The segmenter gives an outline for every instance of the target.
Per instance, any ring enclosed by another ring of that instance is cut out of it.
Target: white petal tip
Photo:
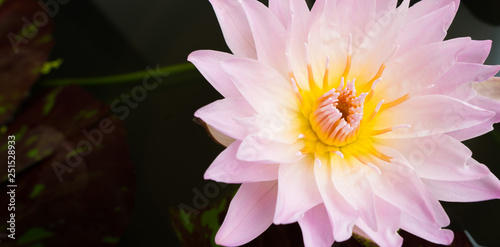
[[[393,130],[400,129],[409,128],[413,127],[410,125],[399,125],[395,126],[391,129]]]
[[[351,56],[353,51],[353,44],[352,44],[353,42],[352,33],[349,33],[348,42],[349,45],[348,50],[348,55]]]
[[[217,173],[211,172],[205,172],[204,176],[203,176],[205,180],[207,180],[220,181],[219,177],[221,176],[220,174],[218,175]]]
[[[366,164],[366,165],[375,171],[380,175],[381,175],[381,171],[378,167],[373,164],[369,163]]]
[[[340,151],[335,151],[334,153],[338,155],[340,158],[344,159],[344,156],[342,152]]]
[[[322,163],[321,160],[317,159],[315,159],[315,165],[318,165],[316,166],[321,167]]]

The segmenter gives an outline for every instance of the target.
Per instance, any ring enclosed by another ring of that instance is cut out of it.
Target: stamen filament
[[[303,102],[301,92],[300,94],[300,89],[297,84],[294,78],[292,77],[290,78],[292,86],[292,87],[297,97],[297,100],[298,98],[300,104],[302,105]]]
[[[341,77],[340,84],[338,88],[337,87],[337,91],[339,91],[343,89],[344,87],[345,81],[345,77]]]
[[[325,71],[323,82],[323,90],[325,90],[329,88],[329,83],[328,79],[329,73],[329,66],[330,60],[328,56],[327,56],[326,60]]]
[[[378,79],[374,81],[372,85],[369,93],[366,99],[366,103],[367,102],[373,97],[375,90],[375,89],[377,85],[382,79],[383,78],[378,78]]]
[[[388,163],[391,163],[391,161],[393,158],[384,154],[379,151],[372,145],[368,145],[365,143],[361,143],[359,144],[361,149],[359,150],[364,150],[362,151],[372,155],[373,156]]]
[[[349,74],[351,66],[351,56],[350,53],[347,57],[346,66],[344,71],[342,75],[342,78],[347,78],[348,73]]]
[[[365,91],[367,91],[369,89],[373,89],[373,83],[379,79],[382,75],[385,69],[385,64],[382,64],[379,69],[377,73],[365,86]]]
[[[381,100],[377,105],[376,107],[370,116],[367,121],[369,122],[376,116],[380,109],[384,101],[385,100]]]
[[[352,35],[353,34],[349,33],[348,42],[348,53],[345,70],[344,71],[341,77],[343,78],[347,78],[348,73],[349,74],[351,66],[352,60]]]
[[[315,82],[314,79],[313,75],[312,68],[311,64],[309,64],[307,65],[308,75],[308,79],[310,90],[311,92],[315,92],[317,91],[317,87]]]
[[[376,149],[374,148],[372,148],[372,153],[375,157],[380,159],[389,163],[391,163],[391,161],[393,158],[382,153]]]
[[[380,130],[376,130],[372,131],[371,135],[374,136],[375,136],[387,133],[398,129],[407,128],[411,128],[411,125],[396,125],[396,126]]]
[[[381,174],[381,172],[379,168],[373,164],[369,162],[365,161],[356,155],[354,155],[355,158],[363,164],[369,167],[374,170],[379,174]]]
[[[410,94],[409,93],[391,102],[386,103],[382,105],[380,111],[382,111],[391,108],[400,104],[404,102],[410,98]]]

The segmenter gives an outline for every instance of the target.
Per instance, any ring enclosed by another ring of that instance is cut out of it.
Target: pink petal
[[[269,8],[273,13],[279,20],[283,26],[283,27],[287,28],[290,22],[290,17],[291,19],[290,12],[290,1],[288,0],[269,0]]]
[[[401,216],[401,228],[410,233],[426,240],[437,244],[448,245],[452,243],[454,236],[453,231],[446,229],[441,229],[441,226],[438,224],[431,224],[427,222],[423,222],[418,220],[414,217],[407,213],[403,213]]]
[[[427,197],[426,191],[419,178],[414,171],[408,168],[407,162],[403,156],[393,149],[381,146],[375,147],[384,154],[394,158],[391,163],[387,163],[381,160],[377,161],[377,165],[381,172],[381,175],[374,173],[370,174],[367,178],[372,186],[374,192],[377,196],[393,205],[403,211],[407,212],[416,217],[422,220],[430,222],[435,222],[436,220],[432,206]]]
[[[263,162],[288,163],[292,163],[298,161],[301,157],[297,155],[300,150],[304,147],[304,143],[300,142],[292,144],[286,144],[272,141],[256,134],[256,135],[251,134],[244,139],[237,153],[237,158],[244,161]]]
[[[291,83],[284,78],[277,72],[271,68],[261,63],[254,60],[243,58],[237,58],[222,62],[222,66],[227,73],[229,74],[236,86],[244,97],[253,107],[258,113],[272,111],[274,110],[278,112],[288,109],[299,112],[298,101],[292,88]]]
[[[489,80],[479,83],[472,84],[474,89],[479,94],[468,102],[484,109],[492,111],[496,113],[496,115],[493,119],[494,123],[499,122],[500,120],[500,80],[497,78],[493,78]],[[496,68],[500,68],[500,66]]]
[[[236,156],[237,151],[241,144],[241,141],[235,141],[216,158],[204,174],[204,178],[226,183],[248,183],[274,180],[278,179],[278,174],[279,164],[273,163],[254,163],[242,161],[237,159]]]
[[[311,156],[306,156],[297,162],[290,164],[282,164],[279,168],[278,195],[275,215],[274,220],[274,224],[289,224],[297,221],[304,216],[304,213],[323,201],[317,187],[314,175],[314,158]]]
[[[215,242],[219,245],[230,246],[238,246],[249,242],[265,231],[272,223],[276,203],[277,189],[277,181],[268,181],[270,182],[248,183],[242,185],[231,202],[226,217],[215,238]]]
[[[381,16],[397,7],[397,0],[380,0],[376,1],[376,16]]]
[[[397,208],[383,200],[377,197],[376,196],[375,200],[377,215],[377,220],[378,230],[374,230],[373,228],[368,226],[364,221],[360,220],[357,221],[356,225],[358,228],[354,228],[355,232],[361,235],[370,239],[376,243],[380,246],[399,246],[403,243],[403,239],[397,232],[400,227],[400,212]]]
[[[470,38],[460,38],[434,43],[429,45],[418,47],[402,55],[387,63],[386,68],[383,74],[383,78],[377,87],[376,92],[383,92],[387,102],[394,100],[408,93],[416,93],[432,86],[432,84],[450,69],[454,64],[460,51],[465,48],[470,41]]]
[[[356,48],[359,48],[355,45],[357,40],[363,40],[368,34],[366,33],[376,21],[376,1],[363,1],[341,0],[336,0],[331,4],[335,4],[336,11],[335,18],[339,27],[341,32],[341,36],[347,38],[350,33],[352,35],[353,43],[353,52],[355,53]],[[330,28],[329,30],[323,30],[326,32],[331,32]],[[324,13],[332,15],[335,13]],[[328,1],[327,5],[331,3]],[[380,25],[379,23],[374,25]]]
[[[334,241],[332,227],[324,204],[320,204],[306,212],[303,218],[298,221],[301,228],[305,247],[331,247]]]
[[[496,74],[500,68],[500,66],[492,66],[477,64],[457,62],[453,66],[453,67],[440,78],[436,82],[434,87],[431,88],[422,92],[422,95],[427,94],[443,94],[465,101],[467,101],[475,96],[475,92],[471,86],[472,83],[484,81]]]
[[[290,5],[291,3],[290,23],[288,29],[288,36],[286,52],[289,70],[293,71],[296,81],[302,88],[308,88],[307,77],[307,63],[308,61],[305,43],[307,42],[308,31],[308,21],[310,17],[309,11],[305,5],[305,1],[299,0],[291,0]],[[278,2],[282,0],[274,0]]]
[[[456,7],[453,3],[437,10],[429,13],[407,24],[401,31],[399,35],[398,43],[400,47],[397,53],[402,54],[416,47],[427,45],[436,42],[443,41],[447,34],[446,30],[448,29],[452,22],[456,12]],[[411,7],[409,11],[411,12]]]
[[[474,83],[473,86],[474,92],[477,92],[477,95],[468,101],[468,102],[481,108],[495,112],[496,115],[488,121],[484,123],[465,130],[457,130],[448,134],[460,140],[466,140],[486,133],[492,130],[494,123],[500,122],[500,80],[495,77],[488,80],[478,83]],[[491,73],[498,71],[500,68],[500,66],[490,66],[493,67]]]
[[[204,107],[195,112],[195,116],[200,118],[209,125],[215,128],[224,134],[236,139],[242,140],[249,134],[247,128],[235,120],[235,118],[249,117],[255,115],[255,111],[253,109],[244,98],[227,98],[218,100]]]
[[[354,54],[368,34],[366,32],[370,31],[368,27],[375,25],[375,17],[376,5],[375,1],[354,1],[338,0],[336,1],[317,1],[313,7],[310,20],[307,47],[307,54],[312,66],[312,71],[316,81],[322,81],[325,70],[327,58],[330,58],[329,69],[329,78],[339,79],[345,67],[349,49],[352,48]],[[303,76],[306,74],[302,72],[296,75],[299,83],[304,83],[303,88],[308,88],[307,81]],[[353,41],[349,43],[350,38]],[[356,66],[351,67],[356,69]]]
[[[322,160],[322,166],[314,165],[314,168],[317,185],[324,202],[332,227],[334,240],[341,242],[350,238],[352,234],[352,230],[355,223],[358,218],[358,214],[344,199],[335,188],[331,179],[331,165],[327,163],[327,160]]]
[[[460,0],[423,0],[425,1],[420,1],[413,5],[408,13],[407,21],[408,23],[414,21],[427,14],[437,10],[447,5],[454,3],[455,5],[455,13],[458,9]]]
[[[436,217],[436,222],[427,222],[421,219],[419,223],[410,213],[403,212],[386,202],[377,197],[376,200],[378,231],[376,233],[371,229],[362,221],[358,221],[356,225],[361,228],[367,237],[373,240],[381,246],[401,246],[402,238],[396,233],[400,227],[418,236],[429,240],[429,241],[446,244],[453,239],[453,233],[448,230],[441,230],[441,227],[446,226],[450,223],[450,221],[446,213],[437,199],[427,193],[428,198],[432,209]],[[359,234],[355,227],[354,230]]]
[[[353,46],[357,48],[354,51],[351,70],[353,75],[362,75],[360,76],[356,76],[356,81],[370,81],[372,78],[378,71],[381,65],[387,61],[396,49],[399,44],[398,39],[399,35],[402,30],[406,14],[408,7],[409,1],[404,1],[397,9],[395,8],[386,13],[365,27],[364,32],[364,36],[360,36],[357,40],[353,39]],[[363,74],[370,78],[362,78]]]
[[[251,131],[264,139],[276,142],[288,144],[293,144],[298,141],[298,136],[304,132],[304,130],[309,129],[310,127],[309,119],[304,117],[303,113],[300,113],[283,109],[282,111],[272,111],[272,109],[266,109],[270,112],[263,112],[251,118],[237,118],[238,122],[248,127]]]
[[[373,191],[369,182],[366,178],[367,174],[374,171],[372,170],[356,160],[351,160],[347,161],[339,157],[332,157],[332,161],[335,165],[332,171],[332,180],[335,187],[339,193],[359,214],[364,222],[370,227],[376,231],[377,229],[377,219],[375,209],[375,197]]]
[[[257,55],[254,41],[250,26],[244,11],[237,1],[229,0],[210,0],[211,3],[215,11],[225,39],[227,44],[233,53],[237,56],[252,58],[257,58]]]
[[[313,23],[317,21],[323,17],[323,13],[325,9],[325,6],[327,1],[325,0],[316,0],[311,9],[310,13],[310,17],[308,25],[309,29]]]
[[[436,223],[440,226],[444,227],[449,225],[450,223],[450,219],[438,199],[428,191],[427,192],[427,196],[429,200],[431,206],[434,212],[434,214],[436,218]],[[431,222],[432,225],[435,222]]]
[[[395,107],[383,111],[375,120],[374,129],[385,129],[400,125],[409,125],[412,127],[399,129],[377,136],[380,138],[396,138],[419,137],[444,133],[456,130],[469,128],[487,121],[495,115],[494,112],[488,111],[458,100],[453,98],[441,95],[427,95],[418,97],[411,97],[403,103]]]
[[[467,140],[480,136],[493,130],[493,127],[491,121],[488,121],[483,123],[469,128],[448,132],[447,135],[448,135],[460,141],[464,141]]]
[[[228,54],[226,53],[208,50],[199,50],[191,53],[188,57],[188,61],[192,62],[197,68],[200,72],[210,83],[214,88],[226,98],[231,97],[241,97],[241,95],[229,77],[220,65],[220,62],[226,60],[234,58],[234,55]]]
[[[302,0],[269,0],[269,8],[280,21],[284,27],[288,29],[290,25],[292,16],[293,15],[301,17],[300,19],[304,22],[303,20],[307,20],[307,16],[309,12],[308,5],[307,7],[306,1]]]
[[[474,63],[483,64],[486,60],[490,52],[492,44],[492,40],[488,40],[480,41],[472,40],[470,44],[459,54],[458,59],[459,62]]]
[[[397,10],[394,8],[380,16],[376,16],[376,1],[356,1],[340,0],[338,1],[324,1],[315,4],[311,13],[312,18],[308,40],[308,52],[311,60],[313,71],[317,81],[321,81],[324,73],[327,57],[330,58],[329,69],[329,77],[333,80],[338,80],[341,76],[344,70],[349,50],[352,49],[352,70],[351,75],[359,75],[355,78],[359,81],[365,79],[358,76],[368,74],[359,72],[362,70],[375,70],[374,74],[379,67],[367,68],[362,68],[366,66],[372,66],[387,57],[395,46],[394,42],[401,27],[404,18],[405,4]],[[390,40],[390,44],[386,43]],[[376,54],[372,53],[376,50]]]
[[[307,40],[307,49],[305,59],[310,61],[313,73],[316,81],[321,81],[325,71],[327,57],[333,60],[329,64],[331,73],[330,78],[339,78],[346,64],[348,47],[347,42],[349,38],[348,34],[343,35],[340,31],[340,26],[337,19],[337,9],[335,5],[335,1],[317,1],[312,9],[308,35]],[[295,72],[295,67],[293,68],[296,75],[297,82],[303,88],[307,90],[309,86],[307,82],[307,74],[305,69],[302,65],[302,71]],[[296,43],[297,53],[302,53],[303,48],[297,47],[304,44]],[[290,58],[293,62],[294,57]],[[299,64],[294,66],[301,66]]]
[[[248,19],[253,35],[257,52],[257,56],[259,61],[273,68],[284,76],[288,76],[288,68],[285,62],[286,60],[285,52],[286,48],[286,29],[268,8],[261,3],[253,0],[251,1],[240,1]]]
[[[419,177],[424,178],[449,181],[462,180],[472,180],[481,178],[489,174],[489,170],[486,166],[479,164],[474,164],[471,160],[472,152],[463,144],[454,138],[444,135],[435,135],[424,137],[415,138],[387,139],[380,139],[378,142],[383,145],[391,147],[398,150],[410,163]]]
[[[466,181],[442,181],[426,179],[422,179],[429,191],[436,196],[438,200],[453,202],[471,202],[488,200],[493,199],[500,199],[500,181],[492,173],[487,176],[478,180]]]
[[[493,124],[500,121],[500,101],[490,98],[485,97],[480,95],[476,95],[476,96],[467,102],[477,106],[489,111],[495,112],[495,116],[486,122],[468,129],[459,130],[448,133],[451,136],[459,140],[467,140],[484,134],[492,130],[493,130]]]

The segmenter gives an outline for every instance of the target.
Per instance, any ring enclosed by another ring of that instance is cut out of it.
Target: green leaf
[[[54,235],[54,233],[46,230],[44,228],[38,227],[34,227],[36,228],[32,228],[25,233],[18,239],[18,243],[21,244],[23,244],[37,241],[42,239],[47,238],[53,235]]]
[[[64,59],[60,58],[59,59],[52,61],[45,62],[40,71],[43,74],[48,74],[53,69],[58,69],[63,62],[63,60]]]
[[[29,196],[29,198],[34,198],[36,197],[44,190],[45,186],[44,184],[36,184],[33,189]]]

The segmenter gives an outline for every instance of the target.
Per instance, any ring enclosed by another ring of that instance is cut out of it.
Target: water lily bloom
[[[491,42],[460,38],[443,41],[458,8],[459,0],[423,0],[412,6],[406,0],[398,6],[396,0],[317,0],[311,9],[301,0],[269,0],[269,8],[255,0],[211,0],[231,54],[209,50],[195,51],[188,58],[224,98],[199,109],[195,115],[207,123],[211,134],[227,147],[208,168],[204,178],[227,183],[242,183],[214,240],[221,245],[232,246],[245,244],[264,232],[271,224],[300,223],[305,246],[331,246],[334,241],[346,241],[355,233],[370,239],[381,246],[401,246],[403,241],[396,231],[401,229],[437,244],[451,244],[453,232],[443,228],[451,222],[439,201],[468,202],[500,198],[500,181],[482,164],[473,159],[471,151],[460,142],[493,130],[492,124],[500,121],[499,81],[495,79],[486,81],[498,72],[500,67],[483,65],[491,46]]]

